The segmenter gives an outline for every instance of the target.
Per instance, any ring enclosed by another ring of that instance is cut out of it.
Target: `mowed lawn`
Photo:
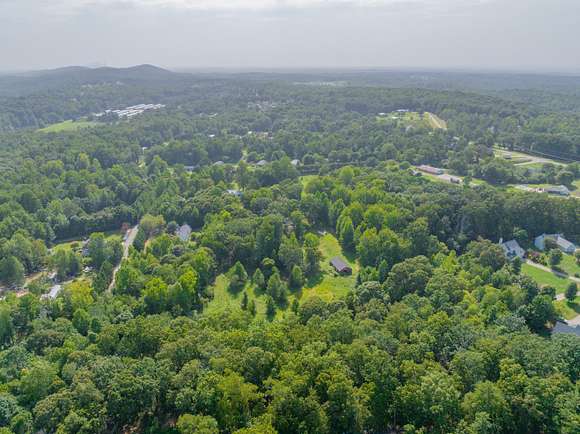
[[[50,125],[37,131],[47,133],[55,132],[74,131],[85,128],[92,127],[100,125],[100,124],[96,122],[86,121],[78,121],[69,120]]]
[[[527,275],[531,277],[541,286],[553,286],[556,290],[557,293],[564,293],[569,284],[571,280],[567,278],[558,276],[550,272],[543,270],[537,268],[531,265],[527,264],[522,264],[522,272]]]
[[[327,301],[345,296],[356,284],[356,277],[359,267],[355,260],[344,253],[336,237],[329,233],[325,233],[320,240],[320,250],[322,254],[321,267],[321,274],[317,279],[313,279],[303,288],[302,295],[302,301],[313,296],[317,296]],[[338,275],[328,261],[335,256],[340,256],[350,265],[353,270],[353,274],[349,276],[344,276]]]
[[[301,302],[311,297],[316,296],[328,301],[345,296],[356,284],[356,274],[359,268],[357,263],[349,255],[344,255],[342,249],[334,235],[327,233],[320,238],[320,250],[322,254],[321,264],[321,273],[307,282],[302,290],[297,292],[288,291],[288,301],[286,306],[278,307],[276,315],[277,318],[283,317],[296,297]],[[218,276],[212,288],[214,296],[207,306],[206,311],[211,313],[240,307],[244,290],[248,295],[248,300],[255,300],[258,317],[266,317],[265,295],[258,292],[253,284],[248,283],[243,291],[235,293],[228,290],[229,280],[227,276],[223,274]],[[353,269],[353,276],[338,276],[328,261],[335,256],[341,256]]]
[[[572,319],[579,315],[580,315],[580,297],[576,297],[574,301],[570,302],[567,300],[556,301],[555,304],[556,308],[561,315],[567,320]]]
[[[580,266],[576,265],[576,260],[574,256],[568,254],[564,254],[561,262],[558,267],[571,276],[575,276],[576,274],[580,274]]]

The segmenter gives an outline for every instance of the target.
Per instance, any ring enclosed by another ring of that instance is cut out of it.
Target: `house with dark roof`
[[[443,169],[424,164],[417,167],[420,171],[431,174],[436,175],[441,175],[445,173]]]
[[[344,274],[348,275],[352,274],[352,269],[342,258],[338,257],[335,257],[330,260],[330,265],[332,265],[335,270],[340,274]]]
[[[564,321],[558,321],[552,329],[552,334],[574,334],[578,336],[580,336],[580,326],[571,326]]]
[[[540,250],[544,251],[546,248],[546,240],[552,240],[557,246],[561,250],[565,253],[571,254],[575,254],[576,247],[573,243],[564,238],[561,234],[543,234],[535,238],[534,245]]]
[[[192,232],[192,228],[187,224],[183,224],[183,225],[179,227],[176,231],[176,236],[185,242],[189,241]]]
[[[506,242],[500,243],[500,245],[504,251],[506,258],[511,261],[517,257],[523,259],[525,255],[525,251],[519,244],[516,240],[511,240]]]
[[[549,194],[564,196],[568,196],[570,195],[570,191],[566,186],[562,185],[557,185],[559,186],[554,186],[548,187],[544,190]]]

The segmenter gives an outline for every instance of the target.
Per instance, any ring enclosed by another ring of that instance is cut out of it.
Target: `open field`
[[[436,115],[432,113],[426,112],[422,114],[412,111],[405,112],[394,112],[381,114],[376,118],[379,123],[396,123],[400,126],[407,127],[411,126],[416,128],[447,129],[447,123]]]
[[[76,121],[68,120],[62,122],[50,125],[44,128],[38,130],[38,132],[50,133],[54,132],[75,131],[83,128],[87,128],[96,126],[101,125],[97,122],[85,121]]]
[[[321,263],[321,269],[322,273],[321,278],[315,279],[304,287],[302,293],[302,299],[306,299],[313,296],[317,296],[327,301],[345,296],[356,284],[356,275],[359,268],[357,263],[350,257],[344,253],[335,236],[327,232],[325,235],[321,237],[320,248],[323,257]],[[341,256],[352,268],[354,273],[350,276],[341,276],[336,274],[329,262],[334,256]]]
[[[529,154],[523,152],[506,150],[498,147],[494,147],[494,152],[496,157],[503,158],[516,164],[524,167],[536,163],[544,164],[548,163],[558,165],[565,165],[567,164],[545,157],[539,157]]]
[[[522,266],[522,273],[531,277],[541,286],[553,286],[558,294],[560,293],[564,293],[571,280],[567,279],[568,278],[558,276],[550,272],[540,269],[528,264],[524,263]]]
[[[320,250],[322,254],[321,267],[321,273],[307,282],[302,290],[297,292],[288,291],[288,304],[283,307],[278,307],[276,315],[277,318],[283,317],[296,297],[302,301],[313,296],[317,296],[327,301],[345,296],[356,284],[356,274],[359,268],[357,263],[352,260],[348,255],[344,255],[337,239],[332,234],[328,233],[321,237]],[[240,306],[244,290],[234,294],[228,290],[229,279],[223,274],[218,276],[212,288],[214,296],[207,306],[207,312],[219,312],[223,310],[236,308]],[[249,300],[254,299],[257,307],[257,316],[265,317],[266,308],[264,294],[258,292],[253,284],[249,283],[245,287]],[[336,274],[329,263],[330,258],[341,255],[353,269],[353,276],[340,276]]]
[[[440,129],[447,130],[447,125],[446,121],[445,121],[434,114],[427,111],[424,115],[427,121],[432,128],[436,129]]]

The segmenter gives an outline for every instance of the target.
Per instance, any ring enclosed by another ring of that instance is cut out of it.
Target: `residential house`
[[[548,187],[544,190],[549,194],[564,196],[569,196],[570,194],[570,190],[564,185],[558,185],[560,186],[556,186]]]
[[[561,234],[543,234],[535,238],[534,245],[540,250],[544,251],[546,248],[546,240],[552,240],[557,246],[561,250],[565,253],[571,254],[575,254],[576,247],[573,243],[564,238]]]
[[[176,236],[178,236],[181,240],[185,242],[189,241],[192,232],[192,228],[187,224],[184,224],[178,228],[176,232]]]
[[[338,273],[343,274],[348,274],[348,275],[352,274],[352,269],[342,258],[338,257],[335,257],[330,260],[330,263]]]
[[[256,165],[259,166],[264,166],[268,164],[269,163],[265,160],[261,160],[257,162]]]
[[[242,197],[243,193],[239,190],[235,189],[230,189],[226,190],[227,194],[237,197]]]
[[[423,172],[435,175],[440,175],[444,174],[444,170],[440,168],[438,168],[428,165],[421,165],[417,167],[419,168],[418,169]]]
[[[295,166],[295,167],[300,165],[300,160],[296,159],[294,159],[291,161],[291,165]]]
[[[502,243],[500,239],[500,245],[504,251],[505,254],[508,260],[512,260],[518,257],[521,259],[523,259],[525,255],[525,251],[519,244],[516,240],[512,240]]]
[[[580,326],[571,326],[564,321],[558,321],[554,327],[552,329],[552,333],[555,334],[574,334],[578,336],[580,336]]]

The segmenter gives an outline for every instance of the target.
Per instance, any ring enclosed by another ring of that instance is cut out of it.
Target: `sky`
[[[51,68],[72,65],[89,65],[125,66],[147,63],[173,69],[202,69],[225,68],[257,70],[266,69],[341,68],[417,68],[580,73],[580,0],[0,0],[0,71]]]

